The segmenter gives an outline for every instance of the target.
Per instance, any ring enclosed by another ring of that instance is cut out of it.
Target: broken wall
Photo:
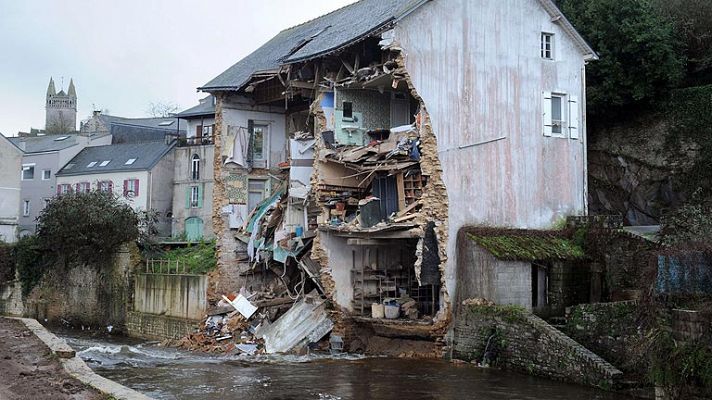
[[[403,50],[404,63],[414,88],[427,107],[437,139],[437,150],[449,204],[448,235],[454,239],[461,226],[476,224],[536,229],[549,227],[561,217],[586,213],[585,129],[581,129],[580,139],[543,136],[543,91],[565,92],[583,99],[584,59],[564,30],[551,21],[551,16],[534,0],[499,1],[487,0],[476,3],[464,0],[450,2],[428,2],[398,23],[395,29],[395,41]],[[542,31],[555,33],[557,40],[557,62],[540,59],[540,36]],[[452,255],[447,261],[447,287],[452,295],[458,279],[456,272],[456,241],[449,239],[446,254]],[[584,106],[579,104],[582,117],[579,127],[585,128]]]

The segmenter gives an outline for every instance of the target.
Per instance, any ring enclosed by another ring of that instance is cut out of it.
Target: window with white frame
[[[30,215],[30,200],[24,200],[23,203],[23,216],[27,217],[28,216]]]
[[[248,212],[254,209],[266,196],[266,185],[267,181],[262,179],[248,179]]]
[[[554,59],[554,33],[541,32],[541,56],[543,59],[552,60]]]
[[[579,131],[578,127],[579,123],[580,107],[577,96],[567,94],[559,92],[544,92],[543,99],[543,118],[544,136],[577,139],[579,138]]]
[[[190,190],[190,207],[193,208],[197,208],[199,207],[200,199],[200,191],[198,186],[192,186]]]
[[[99,181],[97,184],[97,190],[101,192],[108,193],[112,193],[113,187],[112,181]]]
[[[196,154],[194,154],[191,159],[191,178],[194,180],[199,180],[200,178],[200,157]]]
[[[107,166],[110,162],[112,160],[105,160],[100,163],[101,168],[102,167],[103,167]]]
[[[254,125],[253,132],[253,150],[252,155],[254,161],[259,161],[266,160],[266,140],[268,133],[268,125]]]
[[[67,194],[71,192],[71,185],[69,184],[58,184],[57,187],[57,193],[60,195]]]
[[[50,204],[51,200],[51,198],[45,198],[43,199],[44,201],[44,207],[46,207]]]
[[[91,190],[91,186],[89,182],[81,182],[76,184],[76,192],[79,193],[89,193]]]
[[[42,175],[42,180],[49,180],[51,177],[51,170],[49,169],[44,169]]]
[[[124,191],[123,195],[128,198],[131,197],[135,197],[139,195],[139,183],[138,179],[128,179],[124,181]]]
[[[22,180],[33,180],[34,178],[34,174],[35,164],[23,164],[22,169]]]

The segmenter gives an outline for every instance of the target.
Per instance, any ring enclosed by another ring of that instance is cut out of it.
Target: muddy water
[[[418,361],[344,356],[333,358],[325,355],[254,357],[228,356],[203,356],[124,339],[92,339],[73,333],[60,332],[97,373],[158,399],[182,399],[219,400],[236,399],[254,400],[279,399],[392,399],[405,400],[428,399],[467,399],[488,400],[511,399],[536,399],[617,400],[623,397],[587,388],[469,365],[456,365],[440,361]]]

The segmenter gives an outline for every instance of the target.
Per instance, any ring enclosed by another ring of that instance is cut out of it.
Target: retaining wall
[[[185,275],[151,274],[140,273],[135,276],[133,311],[150,314],[172,317],[199,320],[204,318],[207,305],[207,291],[208,279],[207,275]]]
[[[452,354],[454,358],[470,361],[474,360],[481,361],[489,340],[488,352],[496,353],[495,365],[502,368],[516,370],[539,376],[606,389],[614,388],[622,377],[622,372],[566,335],[551,326],[541,319],[519,308],[504,306],[472,306],[463,308],[455,323],[453,333]]]
[[[137,312],[128,312],[126,320],[126,332],[129,336],[156,340],[179,339],[185,336],[189,333],[196,331],[200,325],[199,321],[148,314]]]

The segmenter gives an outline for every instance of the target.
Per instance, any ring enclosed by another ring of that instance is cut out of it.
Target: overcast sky
[[[144,117],[151,102],[173,102],[183,109],[197,104],[197,100],[207,94],[195,92],[197,87],[207,82],[248,54],[283,29],[303,22],[348,4],[354,0],[220,0],[100,0],[0,0],[0,131],[8,137],[31,128],[44,128],[46,91],[50,76],[54,77],[57,90],[63,85],[66,92],[70,77],[74,79],[78,97],[78,120],[86,119],[93,109],[108,109],[113,116]]]

